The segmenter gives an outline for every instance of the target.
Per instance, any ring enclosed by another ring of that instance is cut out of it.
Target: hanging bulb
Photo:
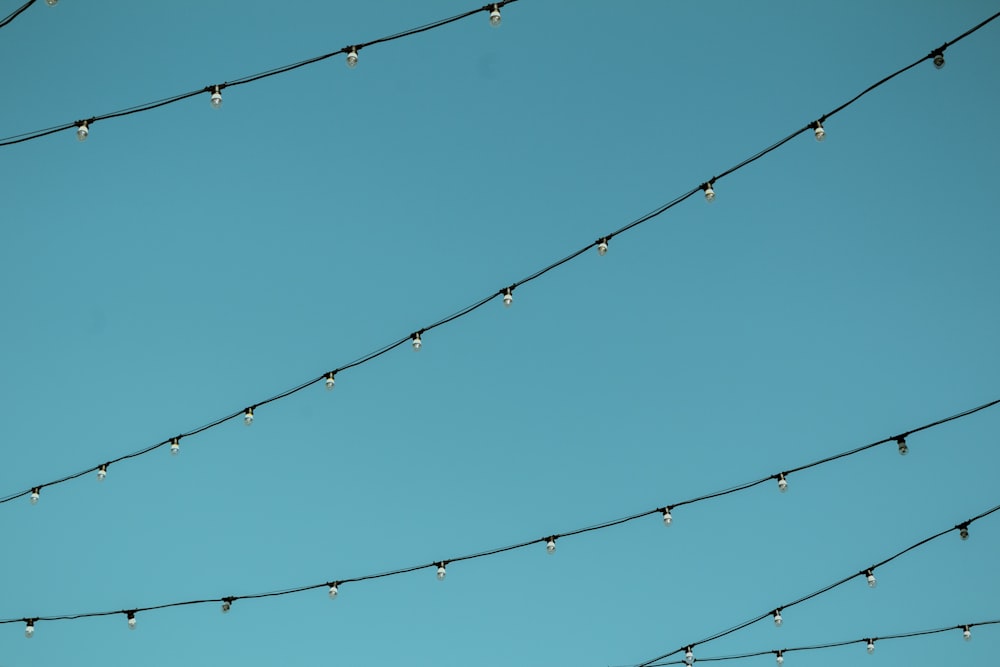
[[[172,438],[170,445],[170,451],[171,455],[178,455],[180,447],[179,442],[179,437],[174,437],[176,438]]]
[[[419,333],[412,333],[411,336],[412,342],[412,346],[415,351],[419,351],[422,346],[422,342]]]
[[[512,294],[512,288],[508,287],[502,291],[503,297],[503,303],[505,307],[510,307],[512,303],[513,299]]]
[[[898,449],[900,455],[906,455],[908,452],[908,447],[904,436],[899,436],[901,437],[896,438]]]
[[[46,0],[47,5],[50,6],[55,6],[58,2],[58,0]]]
[[[825,131],[820,121],[815,121],[812,125],[814,132],[815,137],[817,141],[822,142],[825,138]]]
[[[38,502],[40,494],[40,487],[34,487],[31,492],[30,497],[30,501],[34,506]]]
[[[330,599],[335,599],[339,593],[337,582],[332,582],[334,583],[329,584],[329,591],[328,596],[329,594]]]
[[[223,599],[221,607],[221,612],[225,614],[229,612],[231,608],[233,599],[231,598]]]
[[[873,654],[875,649],[874,640],[875,639],[867,639],[867,645],[866,649],[868,654]]]
[[[104,481],[107,475],[108,464],[102,464],[99,468],[97,472],[97,477],[98,481]]]
[[[489,19],[490,25],[493,27],[498,27],[501,23],[501,16],[498,4],[492,4]]]
[[[129,629],[134,630],[136,626],[135,612],[129,611],[127,614],[127,621]]]
[[[866,570],[866,580],[870,588],[875,588],[877,584],[877,581],[872,569]]]
[[[554,554],[556,550],[556,544],[555,540],[557,539],[553,536],[548,538],[546,545],[546,552],[550,555]]]
[[[245,425],[249,426],[253,423],[254,417],[253,408],[249,407],[245,409],[244,416],[244,421]]]
[[[714,202],[715,196],[714,190],[711,183],[707,182],[700,187],[703,189],[705,198],[708,203]]]
[[[966,642],[971,640],[971,626],[965,625],[963,628],[963,638]]]
[[[437,579],[440,581],[444,581],[446,574],[446,567],[444,562],[438,563],[437,574]]]
[[[77,135],[78,141],[85,141],[89,134],[88,121],[80,121],[76,123],[77,129]]]
[[[669,507],[662,509],[663,518],[663,522],[664,526],[669,527],[672,523],[672,516]]]
[[[777,627],[781,627],[783,620],[780,609],[778,609],[773,612],[774,625]]]
[[[959,525],[959,535],[962,540],[967,540],[969,536],[968,523]]]
[[[694,647],[690,646],[685,649],[685,653],[684,662],[689,666],[693,664],[694,662],[693,648]]]
[[[778,480],[778,485],[779,491],[783,493],[787,491],[788,485],[787,481],[783,473],[780,473]]]
[[[333,390],[335,386],[335,380],[333,372],[328,372],[325,377],[325,385],[327,390]]]
[[[939,69],[943,68],[945,64],[945,60],[942,52],[935,52],[933,58],[933,63],[935,68]]]
[[[346,59],[346,63],[349,68],[355,68],[358,62],[358,52],[356,47],[351,47],[351,48],[347,55]]]
[[[608,250],[608,238],[604,237],[599,240],[596,247],[598,252],[599,256],[605,256]]]
[[[219,109],[222,104],[222,98],[221,89],[219,85],[212,86],[212,91],[210,99],[210,106],[214,109]]]
[[[776,662],[778,665],[782,665],[784,661],[783,653],[784,652],[780,650],[776,652]]]
[[[34,631],[34,619],[26,619],[25,637],[29,639],[33,637]],[[50,5],[54,4],[53,2],[49,2]]]

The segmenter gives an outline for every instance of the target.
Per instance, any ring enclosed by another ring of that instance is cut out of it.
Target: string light
[[[905,436],[900,436],[896,438],[898,450],[900,455],[906,455],[909,450],[906,441]]]
[[[346,57],[346,63],[348,67],[352,69],[355,68],[358,62],[358,51],[357,47],[351,47]]]
[[[33,637],[35,629],[34,624],[34,619],[25,619],[26,626],[25,629],[25,637],[29,639]]]
[[[787,491],[788,483],[783,472],[778,477],[777,486],[778,484],[779,491],[783,493]]]
[[[776,653],[776,662],[779,666],[782,665],[784,661],[783,650],[778,650],[774,653]]]
[[[866,649],[868,654],[873,654],[875,649],[874,640],[873,638],[866,639],[867,643]]]
[[[414,332],[416,333],[411,334],[412,346],[415,352],[421,350],[422,344],[421,338],[419,332]]]
[[[244,425],[248,426],[252,425],[254,418],[254,414],[253,407],[247,407],[244,411]]]
[[[968,624],[963,627],[963,639],[966,641],[971,641],[972,636],[971,635],[971,628]]]
[[[58,1],[59,0],[46,0],[47,5],[49,6],[53,6],[57,5]]]
[[[671,507],[666,507],[661,509],[662,517],[664,526],[669,527],[672,523]]]
[[[938,69],[942,69],[945,65],[945,59],[943,53],[945,47],[941,47],[937,49],[930,54],[934,65]]]
[[[335,386],[335,372],[328,372],[325,377],[325,386],[328,391],[333,390]]]
[[[684,660],[686,664],[690,666],[694,663],[693,646],[688,646],[685,650],[685,655]]]
[[[76,124],[77,130],[76,132],[78,141],[85,141],[89,135],[89,125],[88,121],[78,121]]]
[[[963,541],[968,539],[969,536],[968,523],[958,524],[959,533],[960,537]]]
[[[781,610],[780,608],[773,611],[772,616],[773,614],[773,622],[776,627],[782,627],[783,619],[781,614]]]
[[[489,16],[489,22],[492,27],[499,27],[501,23],[501,16],[498,4],[492,4]]]
[[[170,447],[170,451],[171,455],[178,455],[180,447],[179,443],[180,437],[175,437],[171,439]]]
[[[130,630],[134,630],[136,626],[136,617],[134,611],[126,611],[127,619],[127,623]]]
[[[503,298],[503,303],[505,307],[511,307],[513,299],[512,294],[512,287],[507,287],[502,290]]]
[[[867,569],[865,573],[867,583],[870,588],[875,588],[877,585],[877,580],[874,573],[873,569]]]
[[[214,109],[219,109],[222,104],[222,98],[221,89],[220,85],[213,85],[210,100],[210,106]]]
[[[442,582],[445,578],[447,573],[446,570],[446,562],[439,562],[436,573],[437,579]]]
[[[104,481],[107,475],[108,463],[101,465],[98,469],[97,473],[97,477],[98,481]]]
[[[608,243],[609,239],[606,237],[602,237],[597,243],[597,251],[600,256],[605,256],[608,250]]]
[[[231,608],[234,598],[228,597],[230,598],[224,598],[222,602],[221,608],[221,612],[225,614],[229,612]]]
[[[818,120],[813,122],[810,126],[814,131],[814,135],[817,141],[822,142],[825,138],[826,134],[821,121]]]
[[[37,504],[40,496],[40,487],[35,487],[31,490],[30,497],[30,501],[32,505]]]
[[[715,193],[713,187],[713,182],[712,181],[704,183],[700,186],[704,193],[705,199],[708,203],[712,203],[715,198]]]
[[[335,599],[338,595],[339,591],[337,582],[332,582],[328,584],[329,589],[328,591],[328,595],[330,599]]]
[[[552,555],[556,550],[556,536],[551,536],[547,539],[546,546],[546,550],[547,554]]]

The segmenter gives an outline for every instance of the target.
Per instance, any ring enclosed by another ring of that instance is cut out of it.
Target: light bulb
[[[867,641],[867,645],[866,649],[868,654],[873,654],[875,649],[874,640],[872,639],[868,639]]]
[[[326,374],[325,381],[325,385],[327,390],[333,390],[335,386],[335,381],[334,374],[335,373],[331,372]]]
[[[412,342],[412,346],[415,351],[419,351],[422,346],[422,342],[419,333],[415,333],[411,335]]]
[[[107,475],[107,470],[108,464],[102,464],[99,468],[97,472],[97,477],[98,481],[104,481]]]
[[[908,448],[905,437],[900,437],[896,438],[896,442],[898,447],[899,455],[906,455],[908,452]]]
[[[78,141],[85,141],[89,134],[88,122],[82,121],[77,124],[77,135]]]
[[[694,661],[693,647],[687,647],[685,651],[685,655],[684,660],[687,665],[692,665]]]
[[[446,570],[445,563],[441,562],[443,563],[439,563],[437,570],[437,579],[440,581],[444,581],[446,574]]]
[[[332,599],[336,598],[338,594],[338,586],[336,582],[329,584],[329,591],[328,596]]]
[[[178,455],[180,447],[179,443],[179,439],[180,438],[176,437],[171,440],[170,447],[170,451],[171,455]]]
[[[134,612],[127,612],[127,621],[129,629],[134,630],[136,626],[136,620]]]
[[[252,406],[245,409],[244,416],[244,421],[245,425],[249,426],[253,423],[254,417],[253,410]]]
[[[221,613],[227,613],[230,611],[232,604],[232,599],[223,599],[221,607]]]
[[[959,532],[961,540],[967,540],[969,536],[968,524],[963,524],[959,526]]]
[[[774,625],[777,627],[781,627],[783,620],[780,610],[775,610],[773,613]]]
[[[38,502],[40,494],[40,487],[36,487],[32,489],[30,496],[30,501],[34,506]]]
[[[210,105],[213,109],[217,109],[221,107],[222,103],[222,96],[220,86],[217,85],[213,87],[212,92],[210,99]]]
[[[875,588],[877,584],[876,576],[875,578],[873,571],[870,569],[866,571],[866,578],[869,588]]]
[[[26,619],[25,638],[32,638],[34,633],[34,623],[33,619]],[[49,2],[50,5],[54,4],[53,2]]]
[[[346,63],[349,68],[355,68],[358,62],[358,53],[356,48],[353,46],[347,55],[346,59]]]
[[[58,0],[46,0],[47,5],[50,6],[55,6],[58,2]]]
[[[546,552],[550,555],[556,551],[556,547],[555,536],[548,538],[546,545]]]
[[[493,4],[490,12],[489,19],[490,25],[493,27],[498,27],[501,23],[501,16],[498,4]]]
[[[715,197],[714,190],[711,183],[706,183],[701,186],[704,191],[705,198],[708,203],[714,202]]]
[[[815,121],[813,126],[814,132],[815,137],[817,141],[822,142],[825,138],[825,131],[822,125],[819,121]]]
[[[787,492],[788,484],[783,473],[779,474],[778,483],[778,487],[780,492]]]
[[[944,53],[939,52],[934,54],[933,61],[935,68],[939,69],[943,68],[945,64],[945,60],[943,54]]]
[[[672,522],[672,516],[670,512],[670,508],[665,508],[662,510],[663,516],[663,522],[666,527],[670,526]]]
[[[512,303],[513,299],[512,294],[512,288],[506,288],[503,292],[503,303],[505,307],[510,307]]]
[[[782,665],[784,661],[783,652],[784,651],[777,651],[776,660],[777,665]]]
[[[971,640],[971,626],[965,625],[967,626],[963,626],[963,638],[966,642]]]
[[[607,253],[608,249],[608,241],[606,238],[602,238],[597,245],[597,250],[599,255],[603,256]]]

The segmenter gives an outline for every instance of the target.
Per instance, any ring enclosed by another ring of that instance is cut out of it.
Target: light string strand
[[[951,632],[959,630],[964,633],[969,630],[971,638],[971,628],[978,627],[996,625],[1000,624],[1000,620],[988,620],[960,624],[927,630],[915,631],[884,635],[874,635],[856,639],[825,643],[776,649],[713,657],[697,657],[696,662],[711,662],[734,661],[769,655],[783,655],[788,653],[823,650],[847,646],[860,643],[872,648],[878,642],[913,638]],[[675,660],[655,663],[649,667],[665,667],[669,665],[680,665],[689,664],[684,660]]]
[[[550,271],[576,258],[594,246],[602,254],[606,253],[611,239],[659,216],[702,190],[707,196],[715,182],[754,162],[809,129],[816,131],[822,128],[821,122],[855,103],[863,96],[925,60],[938,58],[948,47],[967,37],[999,17],[998,12],[909,65],[880,80],[838,107],[775,143],[680,196],[557,261],[451,315],[361,357],[347,364],[306,381],[288,390],[215,420],[195,429],[70,475],[0,498],[0,504],[31,494],[34,500],[41,489],[70,481],[122,461],[142,456],[168,444],[175,453],[181,439],[199,434],[242,415],[252,417],[256,408],[292,395],[319,381],[326,381],[329,387],[338,373],[364,364],[412,340],[417,348],[424,333],[470,314],[497,296],[502,296],[507,305],[514,289],[541,277]],[[483,10],[505,5],[517,0],[491,5],[417,28],[379,39],[361,46],[384,42],[431,29],[460,19]],[[235,81],[232,85],[247,82],[293,69],[334,54],[327,55]],[[171,98],[154,104],[161,106],[181,98]],[[188,97],[205,91],[196,91],[183,96]],[[119,114],[134,113],[137,107]],[[848,456],[853,452],[846,452],[837,456]],[[803,469],[799,468],[785,473]]]
[[[373,574],[369,574],[268,592],[170,602],[156,605],[126,609],[43,616],[29,616],[0,620],[0,624],[26,622],[49,621],[72,620],[125,614],[133,627],[136,613],[178,607],[215,603],[231,603],[237,600],[259,599],[289,595],[328,587],[330,597],[335,597],[343,584],[354,583],[401,575],[429,568],[437,568],[438,578],[443,580],[448,564],[484,558],[524,548],[539,543],[546,543],[548,551],[553,552],[556,540],[582,534],[606,529],[658,513],[663,513],[665,525],[671,522],[670,509],[752,488],[778,476],[772,475],[756,481],[718,492],[637,513],[626,517],[493,549]],[[821,595],[858,576],[868,576],[871,586],[874,570],[954,530],[958,530],[963,539],[968,537],[968,527],[976,521],[992,514],[1000,509],[998,505],[967,520],[932,535],[859,572],[851,574],[819,590],[777,607],[781,611]],[[743,623],[642,663],[637,667],[647,667],[691,646],[701,645],[736,632],[772,615],[773,611],[768,611]]]
[[[0,21],[0,28],[6,27],[8,25],[22,13],[37,1],[35,0],[28,0],[27,2]],[[49,2],[50,5],[55,3]]]
[[[865,577],[868,581],[869,586],[875,587],[874,571],[879,568],[918,548],[923,546],[955,530],[959,531],[960,535],[968,536],[968,528],[971,524],[1000,510],[1000,504],[965,521],[927,537],[864,569],[849,575],[816,591],[771,609],[757,616],[695,642],[689,642],[674,650],[638,664],[634,667],[650,667],[671,656],[682,652],[688,652],[694,647],[703,645],[735,633],[784,610],[820,596],[859,576]]]
[[[357,53],[367,47],[397,40],[445,26],[485,11],[492,14],[502,8],[519,0],[499,0],[499,1],[446,18],[369,41],[347,46],[335,51],[316,56],[300,61],[218,84],[213,84],[181,94],[76,121],[0,139],[0,147],[23,143],[73,128],[83,128],[84,132],[81,138],[85,138],[91,125],[99,121],[111,119],[148,111],[175,103],[204,93],[219,94],[226,88],[250,83],[282,74],[319,62],[340,54],[353,55],[356,63]]]

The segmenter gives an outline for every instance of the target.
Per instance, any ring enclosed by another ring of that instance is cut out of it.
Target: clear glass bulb
[[[967,540],[969,536],[968,526],[961,526],[960,529],[960,538],[963,540]]]
[[[778,665],[782,665],[784,661],[783,653],[779,651],[776,656],[776,662]]]
[[[35,505],[38,501],[40,496],[40,489],[36,488],[32,490],[30,496],[30,500],[31,504]]]
[[[34,631],[34,625],[33,621],[27,621],[25,631],[25,637],[29,639],[33,637]],[[49,2],[50,5],[55,3]]]
[[[252,408],[247,408],[244,415],[244,421],[245,425],[250,426],[253,422],[254,417]]]
[[[814,130],[815,137],[817,141],[822,142],[825,138],[825,131],[823,127],[818,122]]]
[[[107,465],[102,465],[97,472],[97,477],[98,481],[104,481],[107,475]]]
[[[899,438],[895,441],[897,442],[898,450],[900,455],[906,455],[908,452],[908,447],[905,438]]]
[[[223,613],[227,613],[230,611],[231,607],[231,601],[229,600],[224,600],[222,603],[221,608],[221,612]]]
[[[174,438],[171,442],[170,447],[170,451],[171,455],[177,455],[179,452],[179,438]]]
[[[705,194],[705,198],[708,203],[714,202],[715,196],[714,190],[711,185],[707,185],[704,190]]]
[[[869,640],[866,649],[868,654],[873,654],[875,649],[874,643],[873,640]]]
[[[77,135],[78,141],[85,141],[89,134],[89,130],[87,124],[83,123],[77,127]]]
[[[971,640],[971,631],[970,626],[965,626],[963,629],[963,638],[966,642]]]
[[[775,611],[773,615],[774,619],[774,623],[776,627],[781,627],[783,620],[782,616],[780,611]]]
[[[672,516],[669,509],[663,509],[663,522],[665,526],[669,527],[672,522]]]
[[[136,619],[134,613],[130,613],[127,615],[127,619],[128,626],[130,630],[134,630],[136,626]]]
[[[489,18],[490,25],[493,27],[498,27],[501,23],[501,15],[498,7],[494,6],[490,13]]]
[[[338,587],[336,583],[329,585],[329,591],[328,596],[332,599],[336,598],[338,594]]]
[[[47,5],[50,6],[55,6],[58,2],[58,0],[46,0]]]
[[[934,66],[938,69],[943,68],[945,64],[945,60],[942,53],[938,53],[934,55],[933,62]]]
[[[335,385],[335,379],[333,373],[329,373],[326,377],[325,386],[328,391],[334,389]]]
[[[875,588],[877,584],[877,580],[873,573],[870,569],[866,574],[866,578],[869,588]]]
[[[549,538],[546,544],[546,552],[551,555],[556,551],[556,544],[554,538]]]
[[[348,54],[346,58],[346,63],[349,68],[355,68],[358,62],[358,54],[356,50],[352,49]]]
[[[422,346],[422,342],[419,334],[414,334],[412,337],[412,346],[415,351],[419,351]]]
[[[685,656],[684,660],[687,665],[692,665],[694,661],[693,651],[691,647],[686,649]]]
[[[503,302],[505,307],[510,307],[513,300],[511,291],[506,291],[503,296]]]
[[[212,94],[210,100],[210,105],[213,109],[217,109],[221,107],[222,103],[222,96],[220,90],[215,90]]]
[[[608,243],[603,240],[598,243],[597,247],[598,255],[603,256],[607,254],[608,248]]]
[[[437,579],[440,581],[444,581],[446,574],[446,569],[443,563],[438,566],[437,571]]]
[[[783,493],[787,491],[788,485],[787,481],[784,476],[785,475],[780,475],[778,481],[778,485],[779,491]]]

